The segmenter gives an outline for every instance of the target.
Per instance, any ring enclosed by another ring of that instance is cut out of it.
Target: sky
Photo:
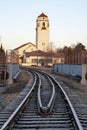
[[[48,16],[50,25],[50,42],[52,42],[55,47],[60,48],[66,46],[71,46],[72,44],[76,44],[79,42],[80,42],[87,47],[87,0],[0,0],[0,43],[2,43],[3,47],[8,50],[9,49],[14,49],[19,46],[28,42],[32,42],[33,44],[37,44],[35,43],[36,39],[36,30],[35,32],[36,24],[36,20],[39,15],[43,12],[44,13]]]

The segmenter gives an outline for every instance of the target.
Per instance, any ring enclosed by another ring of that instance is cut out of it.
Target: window
[[[42,26],[45,27],[45,22],[44,23],[43,21]]]
[[[28,46],[31,47],[31,45]]]
[[[46,22],[42,22],[42,30],[46,30],[45,23]]]
[[[45,44],[46,43],[42,43],[43,47]]]
[[[41,24],[37,23],[37,27],[40,27],[40,25]]]
[[[32,63],[37,63],[37,59],[32,59]]]
[[[49,27],[49,23],[48,22],[47,27]]]

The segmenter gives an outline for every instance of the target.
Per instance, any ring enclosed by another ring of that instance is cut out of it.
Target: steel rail
[[[73,106],[72,107],[72,103],[71,103],[69,98],[68,97],[68,96],[62,87],[59,83],[59,82],[56,81],[54,77],[47,73],[43,71],[40,71],[43,73],[49,75],[49,76],[57,85],[60,89],[64,97],[64,99],[66,99],[67,104],[68,102],[69,109],[72,114],[75,124],[78,130],[83,130],[83,128],[77,115]],[[38,71],[39,73],[39,70]]]
[[[17,108],[9,118],[0,129],[1,130],[7,130],[12,124],[16,117],[20,111],[24,106],[28,100],[29,97],[33,91],[35,87],[37,78],[36,79],[36,75],[34,73],[35,78],[34,82],[32,86],[32,87],[29,92],[25,97],[18,107]]]
[[[42,74],[40,71],[38,74],[37,70],[36,72],[38,76],[39,80],[38,86],[39,84],[38,89],[38,107],[40,115],[41,114],[45,114],[43,115],[47,114],[46,115],[50,113],[53,107],[55,98],[55,87],[50,77],[46,74],[44,74],[48,79],[50,82],[52,86],[52,94],[50,99],[47,105],[47,106],[44,107],[42,104],[41,97],[41,79],[39,74],[40,72]]]
[[[75,123],[76,126],[78,130],[83,130],[83,128],[77,115],[74,108],[71,103],[69,98],[68,97],[68,96],[62,87],[59,83],[59,82],[56,81],[54,77],[53,77],[49,74],[48,74],[52,79],[53,80],[54,80],[57,85],[60,89],[68,104],[70,110],[73,116]],[[46,73],[45,71],[44,73]]]

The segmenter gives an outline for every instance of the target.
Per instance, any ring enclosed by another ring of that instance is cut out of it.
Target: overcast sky
[[[39,15],[43,12],[44,13],[48,16],[50,24],[50,42],[54,42],[52,43],[55,44],[56,47],[62,47],[66,45],[69,46],[72,44],[77,44],[75,43],[80,42],[87,46],[87,0],[0,0],[0,43],[2,43],[6,50],[7,49],[13,49],[23,44],[29,42],[33,42],[31,43],[35,44],[36,38],[36,34],[35,30],[36,26],[36,20],[38,16]]]

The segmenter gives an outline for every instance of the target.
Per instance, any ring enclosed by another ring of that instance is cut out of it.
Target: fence
[[[16,56],[16,53],[12,50],[7,50],[6,53],[0,53],[0,86],[6,85],[6,82],[7,80],[11,82],[12,78],[13,75],[18,71],[19,67],[18,68],[19,58],[17,54]]]

